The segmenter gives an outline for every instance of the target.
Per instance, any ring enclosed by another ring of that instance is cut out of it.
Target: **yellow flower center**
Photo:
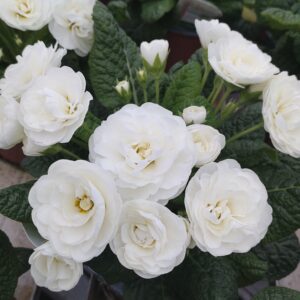
[[[151,148],[150,143],[146,142],[142,142],[144,143],[133,144],[132,147],[137,154],[139,155],[142,160],[145,160],[152,152]]]
[[[30,2],[27,0],[22,0],[18,2],[16,15],[21,18],[25,18],[32,12],[32,8]]]
[[[84,195],[75,199],[75,206],[79,211],[81,213],[86,213],[90,211],[94,207],[94,203],[90,197],[85,194]]]

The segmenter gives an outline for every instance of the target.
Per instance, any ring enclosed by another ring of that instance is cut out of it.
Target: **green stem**
[[[144,101],[145,103],[148,102],[148,97],[146,85],[143,85],[143,89]]]
[[[156,99],[156,103],[159,104],[160,98],[160,77],[156,77],[155,79],[155,83]]]
[[[138,101],[135,85],[135,84],[132,73],[130,65],[128,58],[127,52],[128,51],[124,50],[125,55],[127,64],[127,67],[129,74],[130,81],[132,88],[134,102],[137,106],[139,104]]]
[[[87,143],[83,141],[79,138],[75,136],[73,136],[71,141],[73,142],[80,147],[86,150],[88,150],[88,145]]]
[[[213,103],[217,100],[216,99],[220,93],[224,85],[224,80],[221,80],[220,84],[215,86],[214,87],[211,93],[208,98],[209,101]]]
[[[209,75],[211,71],[211,68],[209,64],[207,64],[209,63],[205,64],[205,69],[204,74],[201,81],[200,86],[200,92],[201,94],[203,90],[207,81]]]
[[[227,140],[227,144],[237,140],[242,137],[251,133],[263,127],[264,123],[262,122],[259,123],[242,131],[236,134]]]
[[[220,111],[224,103],[233,91],[234,90],[230,87],[228,87],[219,101],[216,107],[216,112]]]
[[[81,158],[77,155],[70,151],[62,147],[61,147],[59,151],[59,152],[72,159],[76,160],[80,160]]]

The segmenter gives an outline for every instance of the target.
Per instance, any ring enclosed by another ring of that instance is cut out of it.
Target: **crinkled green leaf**
[[[300,31],[300,14],[293,13],[292,11],[278,8],[274,8],[270,7],[272,8],[268,8],[262,12],[261,13],[262,20],[269,26],[274,29],[285,30],[291,30]]]
[[[176,114],[182,113],[183,109],[188,106],[192,105],[195,101],[199,100],[200,95],[201,67],[200,63],[194,62],[190,62],[181,68],[172,76],[170,84],[166,91],[162,104],[166,108],[171,110]]]
[[[96,100],[100,101],[103,106],[110,108],[115,108],[124,104],[124,100],[119,95],[114,88],[116,84],[117,80],[129,79],[129,68],[134,76],[135,74],[135,70],[141,66],[141,61],[138,48],[135,44],[118,25],[111,14],[105,6],[99,2],[97,2],[94,9],[94,19],[95,39],[93,47],[91,51],[89,59],[90,77],[93,89],[96,96]]]
[[[266,245],[262,244],[256,247],[254,251],[258,256],[268,264],[268,270],[266,275],[271,282],[277,280],[281,279],[289,274],[294,271],[300,261],[300,246],[299,241],[296,235],[293,234],[287,237],[286,237],[281,240],[267,244]]]
[[[171,11],[175,6],[177,1],[175,0],[153,0],[151,1],[147,1],[142,3],[141,10],[141,16],[142,20],[148,23],[153,23],[157,21],[162,18],[165,14]]]
[[[17,283],[19,276],[29,269],[28,259],[32,252],[33,251],[29,249],[17,248],[13,248],[9,240],[5,234],[1,230],[0,233],[0,283],[0,300],[11,300],[13,296]]]
[[[300,293],[297,291],[292,290],[287,288],[279,287],[271,287],[266,289],[265,289],[257,294],[253,299],[254,300],[300,300]]]
[[[26,183],[12,186],[5,188],[0,190],[0,213],[16,221],[25,222],[29,222],[31,219],[31,207],[28,202],[28,195],[31,188],[35,181],[31,181]]]

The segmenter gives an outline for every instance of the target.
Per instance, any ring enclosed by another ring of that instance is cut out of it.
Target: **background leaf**
[[[299,300],[300,298],[300,293],[296,291],[287,288],[279,287],[271,287],[264,290],[254,297],[253,300]]]
[[[175,0],[155,0],[151,1],[147,1],[142,3],[141,10],[141,19],[147,23],[153,23],[157,21],[170,11],[175,7],[177,1]]]

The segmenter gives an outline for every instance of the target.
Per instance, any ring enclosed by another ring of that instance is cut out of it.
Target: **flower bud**
[[[182,116],[186,124],[194,123],[195,124],[200,124],[205,122],[206,116],[206,110],[204,106],[191,106],[184,109],[183,112]]]
[[[128,80],[125,79],[125,80],[118,82],[116,86],[115,85],[115,89],[119,95],[123,98],[128,102],[130,101],[132,95],[131,94],[130,84]]]
[[[147,80],[147,74],[145,69],[143,68],[144,69],[139,69],[137,72],[137,80],[138,80],[140,84],[145,84]]]
[[[167,58],[169,51],[169,45],[168,41],[164,40],[154,40],[149,43],[147,42],[142,42],[140,47],[141,55],[142,56],[144,65],[147,71],[151,73],[156,76],[160,74],[164,71],[166,64]]]

